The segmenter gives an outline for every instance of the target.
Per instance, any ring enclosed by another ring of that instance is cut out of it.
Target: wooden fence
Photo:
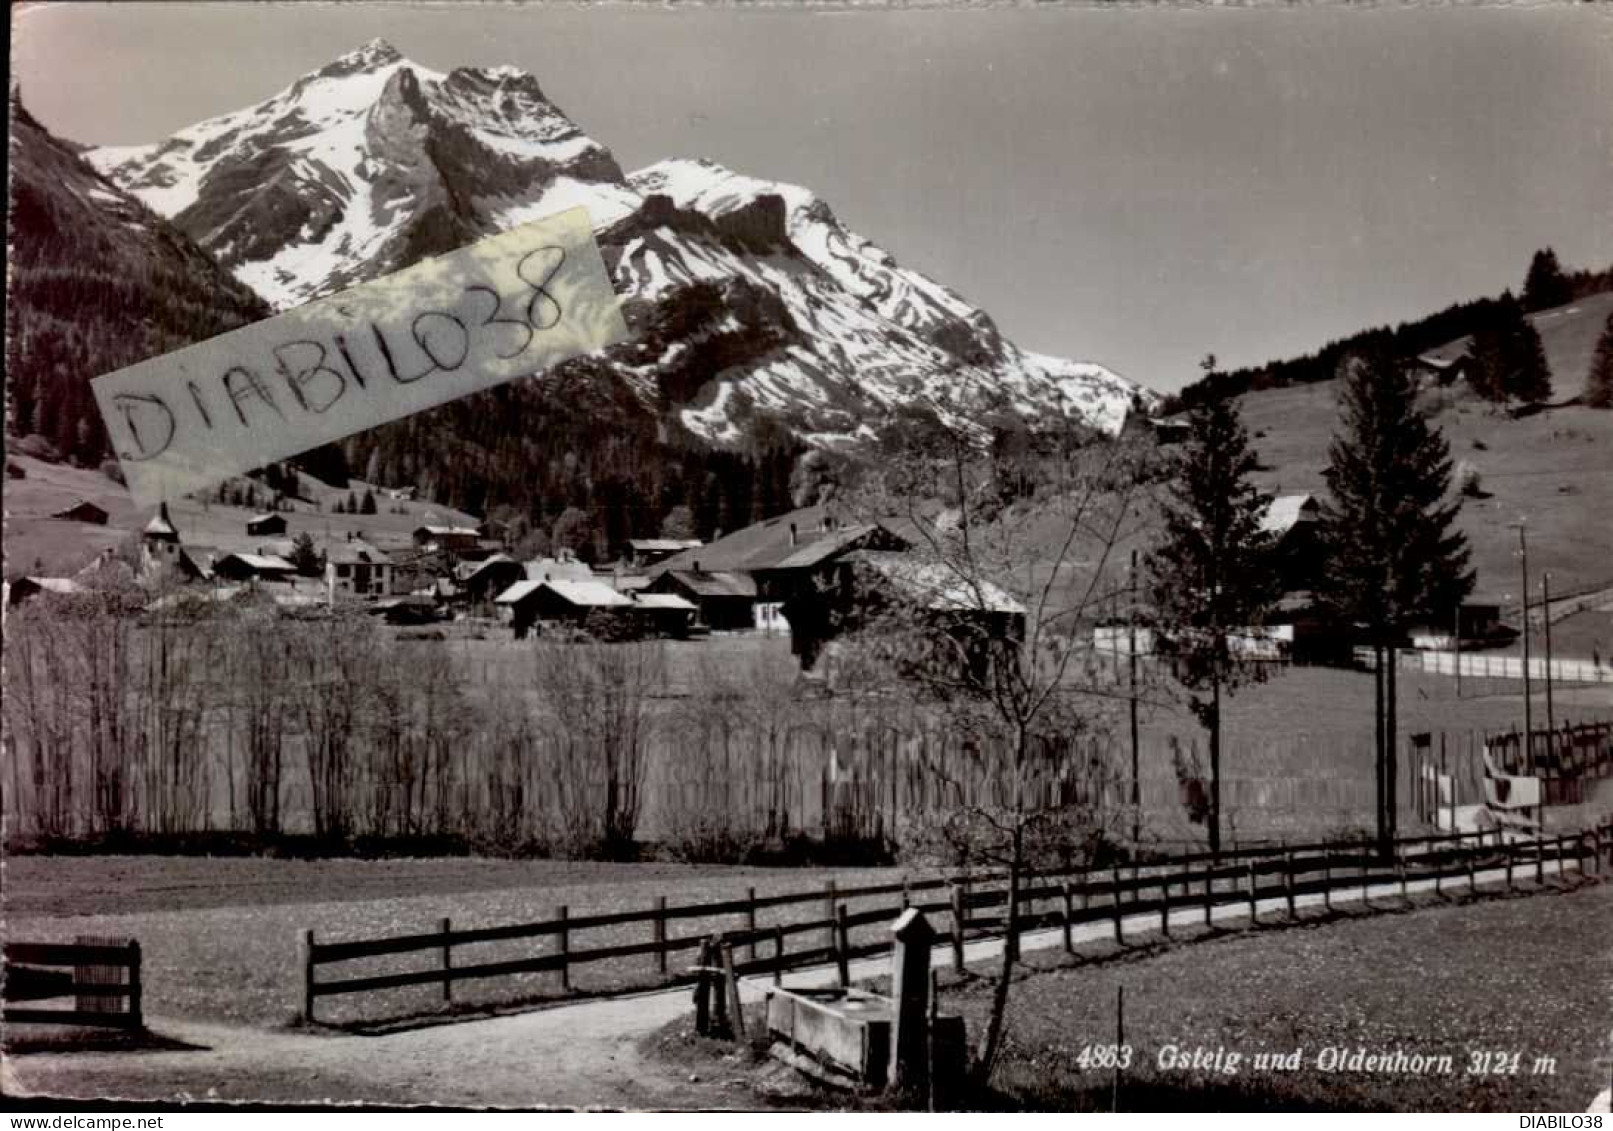
[[[138,941],[106,939],[71,943],[5,942],[3,951],[6,970],[4,1020],[8,1024],[62,1024],[120,1028],[136,1030],[143,1029],[143,998],[140,949]],[[11,1006],[12,1001],[39,1001],[74,996],[76,1007],[70,1010]],[[121,999],[122,1008],[111,1008],[106,999]]]
[[[1468,732],[1451,736],[1442,731],[1436,739],[1428,733],[1409,736],[1407,765],[1411,767],[1411,798],[1413,814],[1420,820],[1454,821],[1456,808],[1486,802],[1484,755],[1503,774],[1539,778],[1541,805],[1577,805],[1586,801],[1588,783],[1613,775],[1613,722],[1595,721],[1532,731],[1532,741],[1526,745],[1519,731]]]
[[[572,970],[591,963],[643,957],[652,967],[651,985],[683,982],[688,972],[672,969],[672,956],[695,951],[715,932],[744,956],[735,967],[740,974],[762,974],[835,961],[845,982],[850,960],[889,948],[884,932],[862,931],[865,942],[853,944],[854,931],[888,923],[909,906],[946,918],[954,966],[962,969],[965,940],[972,935],[1006,933],[1014,948],[1025,930],[1062,926],[1067,950],[1074,924],[1111,921],[1116,940],[1124,939],[1124,919],[1158,915],[1160,928],[1169,933],[1172,913],[1200,907],[1208,924],[1216,907],[1247,904],[1253,918],[1259,900],[1286,897],[1290,917],[1300,895],[1361,891],[1375,885],[1433,880],[1438,891],[1448,879],[1476,885],[1478,872],[1505,868],[1509,888],[1520,870],[1543,882],[1547,860],[1559,874],[1571,866],[1584,873],[1587,857],[1599,872],[1613,845],[1613,823],[1552,837],[1519,839],[1501,831],[1400,839],[1391,855],[1380,854],[1370,842],[1336,842],[1191,854],[1091,871],[1034,873],[1023,879],[1018,913],[1008,925],[1006,876],[999,874],[921,878],[861,887],[789,893],[701,904],[669,906],[663,897],[651,909],[578,916],[563,907],[543,922],[456,930],[443,918],[435,931],[377,939],[319,943],[311,930],[302,933],[303,1017],[313,1021],[318,998],[422,986],[439,987],[443,1003],[452,1002],[455,983],[543,972],[554,974],[559,990],[570,991]],[[322,980],[320,968],[354,960],[407,954],[429,955],[429,968]],[[543,952],[500,961],[456,962],[456,949],[506,940],[536,940],[545,944]],[[579,935],[627,926],[643,933],[643,941],[579,947]],[[821,908],[821,914],[764,924],[763,913],[800,906]],[[676,925],[698,920],[729,920],[727,927],[675,933]],[[852,900],[889,900],[853,911]]]

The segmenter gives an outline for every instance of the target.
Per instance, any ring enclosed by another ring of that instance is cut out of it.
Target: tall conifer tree
[[[1330,492],[1321,507],[1324,547],[1324,595],[1342,617],[1364,629],[1376,655],[1375,742],[1378,801],[1377,832],[1384,849],[1396,834],[1396,706],[1395,647],[1408,626],[1423,618],[1443,624],[1471,591],[1474,579],[1466,537],[1454,526],[1461,502],[1451,490],[1452,463],[1447,442],[1418,409],[1411,379],[1390,354],[1381,351],[1349,357],[1341,364],[1341,430],[1332,440],[1325,477]]]
[[[1599,338],[1587,378],[1583,399],[1588,406],[1599,408],[1613,407],[1613,313],[1610,313]]]
[[[1208,734],[1210,758],[1209,839],[1212,853],[1220,850],[1221,703],[1242,684],[1264,677],[1265,666],[1244,660],[1229,644],[1228,635],[1260,625],[1281,594],[1274,567],[1271,537],[1262,526],[1272,498],[1253,485],[1252,476],[1260,467],[1232,398],[1219,398],[1196,406],[1190,415],[1191,435],[1173,469],[1163,508],[1164,539],[1148,558],[1151,595],[1162,629],[1178,662],[1178,677],[1195,692],[1192,707]]]

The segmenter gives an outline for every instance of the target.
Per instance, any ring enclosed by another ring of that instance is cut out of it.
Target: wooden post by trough
[[[1112,911],[1114,935],[1116,943],[1123,942],[1123,932],[1121,902],[1121,877],[1119,868],[1117,864],[1112,870]]]
[[[1062,942],[1064,951],[1067,955],[1073,953],[1072,925],[1073,911],[1073,898],[1070,881],[1062,881],[1061,889],[1063,910],[1062,919]]]
[[[441,962],[443,973],[443,979],[441,993],[443,1002],[452,1003],[452,971],[451,918],[445,917],[440,920],[439,930],[443,938],[441,949]]]
[[[304,985],[302,1019],[307,1023],[314,1022],[315,980],[314,945],[314,930],[306,929],[300,935],[299,946]]]
[[[892,978],[893,1026],[890,1048],[889,1084],[895,1091],[923,1095],[929,1088],[929,1026],[931,1010],[930,962],[935,932],[921,910],[908,907],[893,924]]]
[[[962,888],[954,881],[950,887],[952,960],[954,972],[961,974],[964,969],[964,909]]]

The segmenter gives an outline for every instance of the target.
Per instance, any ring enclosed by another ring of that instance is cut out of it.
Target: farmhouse
[[[351,538],[331,545],[326,551],[326,579],[333,592],[340,592],[363,597],[383,597],[392,593],[394,576],[393,564],[388,554],[363,539]]]
[[[1322,555],[1320,540],[1320,508],[1315,498],[1309,494],[1280,495],[1271,502],[1261,522],[1262,531],[1273,537],[1277,568],[1283,592],[1288,593],[1315,590],[1318,579]]]
[[[257,514],[247,520],[246,530],[249,535],[257,537],[277,537],[287,534],[287,523],[282,515],[273,513]]]
[[[696,612],[696,605],[692,602],[674,594],[645,592],[632,595],[634,613],[648,632],[658,635],[680,638],[687,635]]]
[[[676,595],[691,603],[698,611],[699,623],[716,630],[744,630],[754,627],[753,611],[756,598],[756,585],[747,575],[734,572],[713,573],[693,570],[668,570],[655,576],[647,586],[647,592]]]
[[[77,501],[69,507],[52,514],[52,518],[104,526],[108,521],[108,512],[97,504],[82,499]]]
[[[272,581],[290,581],[297,573],[291,563],[279,557],[245,553],[230,553],[216,561],[212,567],[214,577],[221,580],[241,582]]]
[[[1447,386],[1468,377],[1472,361],[1465,352],[1452,357],[1436,352],[1418,356],[1407,363],[1406,368],[1409,376],[1421,384],[1433,384]]]
[[[987,579],[964,577],[946,563],[903,552],[856,550],[841,557],[818,585],[800,590],[785,602],[784,612],[791,625],[794,647],[804,669],[812,669],[825,642],[847,633],[881,627],[903,630],[902,663],[962,664],[975,678],[984,678],[994,650],[1025,639],[1026,609],[1016,598]],[[932,646],[915,648],[914,632]]]
[[[532,627],[540,622],[568,623],[580,626],[591,614],[620,615],[634,606],[634,600],[600,581],[554,580],[525,580],[516,583],[497,596],[495,604],[507,610],[517,639],[523,638]]]
[[[433,622],[439,618],[439,610],[435,598],[428,594],[406,594],[383,598],[368,605],[366,611],[385,620],[388,624],[401,625],[418,625]]]
[[[415,528],[412,534],[414,545],[424,549],[440,549],[456,552],[477,550],[480,540],[480,534],[476,528],[429,524]]]
[[[1427,623],[1414,626],[1409,631],[1411,647],[1423,650],[1458,650],[1464,645],[1486,645],[1506,642],[1516,637],[1518,632],[1501,621],[1501,603],[1498,597],[1475,596],[1462,604],[1455,614],[1445,618],[1445,623]]]
[[[492,600],[516,583],[527,579],[526,565],[503,553],[496,553],[481,561],[474,563],[466,563],[461,566],[462,573],[458,580],[463,594],[473,604]]]

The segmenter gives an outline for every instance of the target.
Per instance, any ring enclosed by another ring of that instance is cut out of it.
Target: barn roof
[[[673,594],[647,593],[636,594],[632,602],[640,608],[686,611],[692,612],[697,608],[694,604],[683,598]]]
[[[24,582],[28,583],[40,590],[60,595],[67,595],[81,592],[82,586],[76,581],[69,578],[28,576],[21,579],[19,583]]]
[[[625,607],[633,605],[633,599],[622,594],[610,586],[600,581],[550,580],[540,584],[547,587],[569,603],[579,607],[600,608]]]
[[[701,597],[731,597],[754,598],[757,592],[755,582],[746,575],[732,572],[698,572],[691,570],[675,570],[668,573],[690,591]]]
[[[230,559],[240,561],[251,569],[261,572],[295,572],[295,567],[289,562],[279,556],[237,552],[227,555],[215,563],[215,567]]]
[[[715,573],[801,568],[815,565],[848,547],[857,538],[879,527],[901,537],[900,521],[890,520],[851,526],[841,525],[837,509],[831,504],[817,504],[755,523],[705,545],[682,550],[651,569],[653,576],[670,571],[697,571]]]
[[[96,521],[104,522],[108,515],[106,509],[88,500],[78,499],[69,506],[53,513],[51,517],[56,518],[73,519],[82,514],[88,514],[97,517]]]
[[[325,552],[327,561],[334,564],[390,564],[390,559],[387,553],[365,540],[356,538],[331,543]]]
[[[1263,532],[1282,535],[1303,521],[1310,521],[1316,517],[1317,503],[1311,494],[1294,494],[1276,497],[1271,503],[1262,519],[1261,525]]]
[[[872,569],[905,597],[927,609],[956,612],[984,612],[1022,614],[1026,611],[1022,603],[1004,589],[983,578],[969,578],[945,562],[932,560],[905,553],[855,551],[845,560]]]
[[[704,545],[700,539],[677,539],[658,538],[654,539],[629,539],[629,545],[633,550],[641,552],[665,552],[672,553]]]
[[[525,600],[541,589],[547,588],[568,603],[581,608],[617,608],[633,606],[634,601],[601,581],[555,580],[527,580],[514,583],[495,598],[495,603],[513,605]]]

